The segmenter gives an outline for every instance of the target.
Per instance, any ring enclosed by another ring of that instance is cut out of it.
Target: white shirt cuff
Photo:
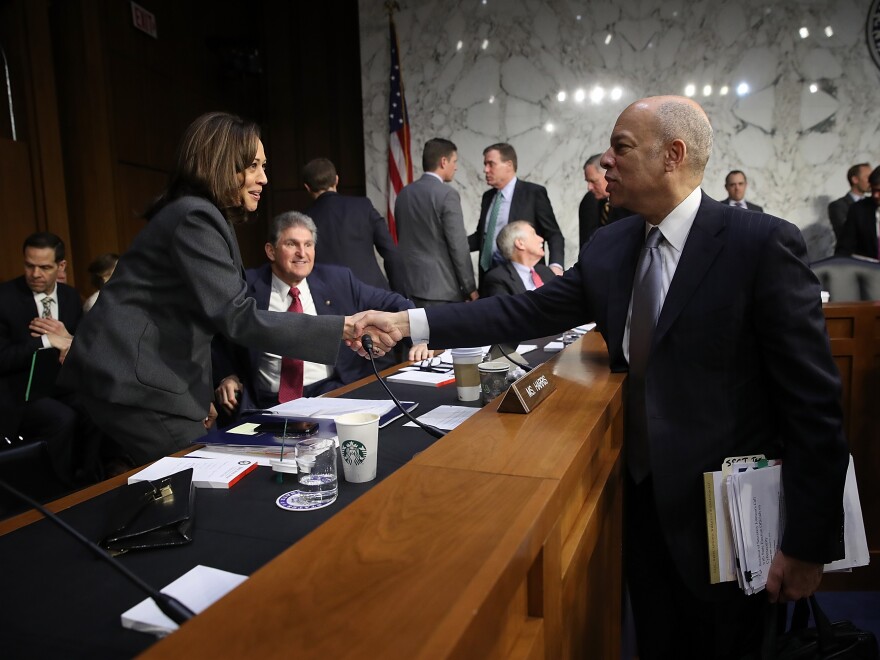
[[[430,340],[430,331],[426,314],[424,308],[415,308],[407,310],[409,319],[410,329],[410,335],[413,344],[428,344]]]
[[[43,334],[42,336],[41,334],[41,340],[43,348],[51,348],[51,344],[49,339],[47,335]]]

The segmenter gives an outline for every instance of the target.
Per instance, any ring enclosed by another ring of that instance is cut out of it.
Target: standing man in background
[[[728,197],[720,203],[753,211],[763,212],[763,208],[744,199],[748,183],[745,174],[740,170],[730,171],[725,179],[725,188],[728,194]]]
[[[504,259],[497,249],[496,243],[497,237],[503,227],[511,220],[525,220],[532,223],[538,233],[547,241],[550,257],[550,268],[558,275],[562,275],[564,260],[564,239],[557,222],[545,187],[516,178],[517,156],[513,147],[506,143],[497,143],[484,148],[484,172],[487,184],[492,188],[483,194],[480,215],[476,231],[468,237],[470,251],[479,251],[479,282],[492,267],[503,263]]]
[[[868,180],[870,191],[869,196],[852,204],[847,213],[847,219],[841,231],[841,237],[838,243],[836,254],[847,255],[857,255],[874,259],[880,259],[880,167],[876,167],[870,174]]]
[[[869,163],[860,163],[850,167],[847,173],[847,181],[850,186],[849,192],[842,197],[828,204],[828,215],[838,243],[841,239],[843,227],[846,221],[848,211],[852,204],[865,198],[871,190],[869,180],[871,169]]]
[[[334,164],[327,158],[316,158],[306,163],[302,173],[305,188],[315,201],[304,211],[315,223],[322,237],[316,256],[318,263],[335,264],[348,267],[359,280],[372,286],[406,294],[405,274],[400,264],[399,255],[385,220],[367,198],[341,195],[337,192],[339,178]],[[387,280],[379,266],[374,253],[374,246],[383,259]]]
[[[450,140],[434,137],[426,143],[423,151],[422,164],[424,173],[420,179],[404,187],[396,201],[394,212],[398,228],[399,250],[403,267],[407,273],[410,298],[419,307],[477,299],[477,294],[473,269],[464,225],[459,193],[450,186],[457,169],[457,147]]]
[[[588,158],[584,165],[584,178],[588,185],[588,191],[583,198],[579,207],[579,244],[582,248],[596,229],[633,214],[625,209],[611,206],[606,189],[605,172],[600,163],[602,154],[598,153]]]

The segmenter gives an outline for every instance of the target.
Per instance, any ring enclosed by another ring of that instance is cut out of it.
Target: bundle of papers
[[[256,469],[258,465],[257,461],[238,456],[230,457],[201,458],[197,457],[164,457],[128,478],[128,483],[131,484],[142,481],[156,481],[189,468],[193,468],[192,484],[200,488],[220,488],[227,489],[239,481],[243,476]]]
[[[765,588],[770,566],[781,542],[785,527],[785,509],[781,475],[782,466],[779,461],[766,461],[763,456],[728,458],[722,471],[704,473],[710,574],[711,584],[736,580],[746,594],[757,593]],[[868,564],[869,558],[853,463],[850,457],[844,494],[844,558],[825,565],[825,571],[847,570]]]

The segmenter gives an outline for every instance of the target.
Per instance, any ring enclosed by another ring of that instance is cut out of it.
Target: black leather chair
[[[831,302],[880,300],[880,265],[877,261],[860,258],[843,256],[837,256],[814,262],[810,266],[820,281],[823,290],[829,292]]]

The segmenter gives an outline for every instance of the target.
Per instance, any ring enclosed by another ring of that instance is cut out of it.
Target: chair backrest
[[[825,259],[812,263],[810,267],[819,279],[823,290],[829,291],[831,302],[880,300],[880,263],[849,257],[842,256]]]

